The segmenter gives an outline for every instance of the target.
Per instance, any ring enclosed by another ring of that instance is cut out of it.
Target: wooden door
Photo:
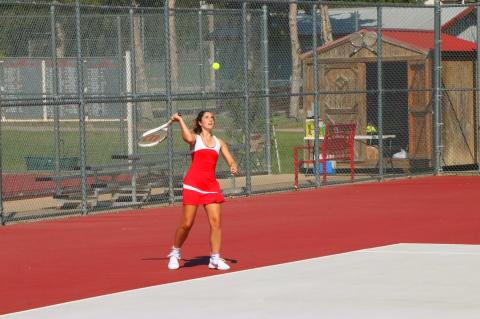
[[[339,124],[342,123],[356,123],[356,134],[364,134],[366,130],[366,108],[367,104],[366,87],[366,67],[365,63],[333,63],[331,64],[319,64],[319,89],[321,93],[319,97],[320,115],[322,119]],[[363,161],[365,157],[365,145],[361,143],[356,143],[355,150],[355,160]],[[344,93],[346,92],[356,92],[354,93]]]
[[[446,89],[442,93],[442,118],[443,126],[441,127],[443,151],[442,155],[443,165],[451,166],[456,165],[467,165],[476,163],[475,144],[475,119],[474,96],[474,62],[466,60],[454,61],[444,59],[442,62],[442,88]],[[459,88],[469,90],[455,90]]]
[[[420,160],[426,162],[421,165],[431,165],[430,161],[432,157],[432,107],[431,80],[431,60],[423,60],[421,61],[412,61],[408,62],[408,113],[409,135],[409,146],[408,155],[410,160]],[[427,90],[425,91],[413,91],[415,90]]]

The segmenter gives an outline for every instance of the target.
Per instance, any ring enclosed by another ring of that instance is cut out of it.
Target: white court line
[[[414,254],[419,255],[417,254],[425,255],[429,255],[427,254],[434,255],[480,255],[480,252],[470,252],[472,253],[464,252],[438,252],[430,251],[425,252],[411,251],[372,251],[367,253],[382,254]]]
[[[18,314],[22,313],[33,312],[39,309],[45,309],[52,308],[88,300],[103,299],[101,298],[126,294],[132,292],[147,292],[158,287],[183,285],[184,283],[200,281],[208,281],[212,277],[216,277],[229,276],[234,274],[255,271],[262,269],[278,268],[287,265],[291,265],[300,264],[305,262],[326,259],[341,255],[355,254],[359,252],[365,252],[382,247],[389,247],[393,245],[387,245],[346,252],[324,256],[305,259],[283,263],[241,270],[228,272],[222,272],[218,271],[218,273],[212,276],[208,276],[201,277],[177,281],[158,285],[156,285],[117,292],[86,298],[84,298],[72,301],[40,307],[33,309],[25,310],[13,313],[11,314]],[[0,319],[5,316],[0,315]],[[181,268],[176,271],[182,271]],[[218,270],[212,270],[213,272]]]
[[[441,255],[476,255],[480,254],[479,245],[467,244],[458,245],[454,244],[410,244],[404,243],[400,245],[396,245],[382,246],[377,248],[364,250],[367,252],[372,253],[402,254],[420,254],[424,255],[428,254]],[[414,250],[404,249],[414,245],[418,249]],[[434,246],[437,249],[431,250],[425,250]],[[454,248],[458,251],[451,251],[452,247],[456,247]]]
[[[209,280],[212,276],[204,276],[206,277],[201,277],[167,283],[159,285],[156,285],[128,290],[106,294],[103,295],[80,299],[57,304],[40,307],[33,309],[25,310],[13,313],[11,314],[18,314],[34,312],[40,309],[45,309],[58,307],[87,300],[102,299],[106,297],[121,295],[133,292],[147,292],[150,290],[160,286],[172,286],[183,285],[184,283]],[[258,269],[265,269],[281,267],[285,265],[293,265],[315,260],[331,258],[340,255],[345,255],[357,253],[363,251],[367,251],[383,247],[388,247],[392,245],[388,245],[384,246],[381,246],[346,252],[324,256],[305,259],[283,263],[241,270],[228,272],[220,272],[213,276],[217,277],[228,276],[234,274],[260,270]],[[0,315],[0,318],[4,318],[5,315]],[[180,269],[176,271],[181,271],[181,267]]]
[[[70,319],[76,318],[170,318],[212,318],[212,311],[225,318],[370,318],[437,318],[473,318],[478,318],[480,306],[475,297],[480,295],[480,277],[475,275],[480,263],[480,246],[407,244],[374,248],[228,273],[128,291],[15,313],[1,318]]]

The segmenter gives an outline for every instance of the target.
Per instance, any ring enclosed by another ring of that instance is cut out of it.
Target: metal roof
[[[434,31],[423,31],[401,30],[382,30],[382,35],[386,40],[390,39],[400,43],[405,43],[427,52],[434,48]],[[459,52],[472,52],[476,50],[476,43],[468,41],[443,33],[441,35],[441,51],[444,52],[452,51]]]
[[[420,31],[416,30],[396,29],[384,29],[382,32],[382,40],[402,46],[417,51],[426,55],[434,48],[434,32],[427,30]],[[467,41],[441,32],[441,52],[472,52],[476,51],[476,43],[469,41]],[[350,42],[354,38],[358,38],[358,34],[370,34],[376,37],[375,31],[371,29],[362,29],[357,32],[339,38],[322,46],[317,47],[317,52],[323,52],[342,44]],[[313,55],[313,51],[311,50],[301,55],[302,59],[308,58]]]
[[[434,30],[434,7],[383,7],[382,12],[383,28],[394,28],[416,30]],[[329,7],[329,14],[333,34],[337,36],[353,33],[363,28],[369,28],[376,27],[377,23],[377,9],[373,7],[345,8],[335,8]],[[312,16],[304,13],[299,13],[297,17],[298,29],[299,34],[303,36],[312,36]],[[442,25],[446,23],[458,15],[463,11],[468,9],[468,7],[441,7],[441,19]],[[317,18],[317,33],[320,34],[321,23],[319,15]]]

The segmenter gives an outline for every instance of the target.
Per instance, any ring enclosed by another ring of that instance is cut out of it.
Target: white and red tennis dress
[[[219,140],[214,135],[215,147],[209,147],[205,145],[200,135],[196,135],[195,145],[191,151],[192,161],[191,165],[183,181],[183,205],[201,205],[213,203],[220,203],[224,201],[219,184],[215,177],[215,170],[221,147]]]

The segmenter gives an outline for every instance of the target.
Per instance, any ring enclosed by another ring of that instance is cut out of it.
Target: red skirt
[[[184,188],[182,192],[183,200],[182,198],[183,205],[204,205],[214,203],[220,203],[224,202],[224,198],[221,192],[213,193],[206,193],[206,194],[198,192],[193,190],[187,189]]]

